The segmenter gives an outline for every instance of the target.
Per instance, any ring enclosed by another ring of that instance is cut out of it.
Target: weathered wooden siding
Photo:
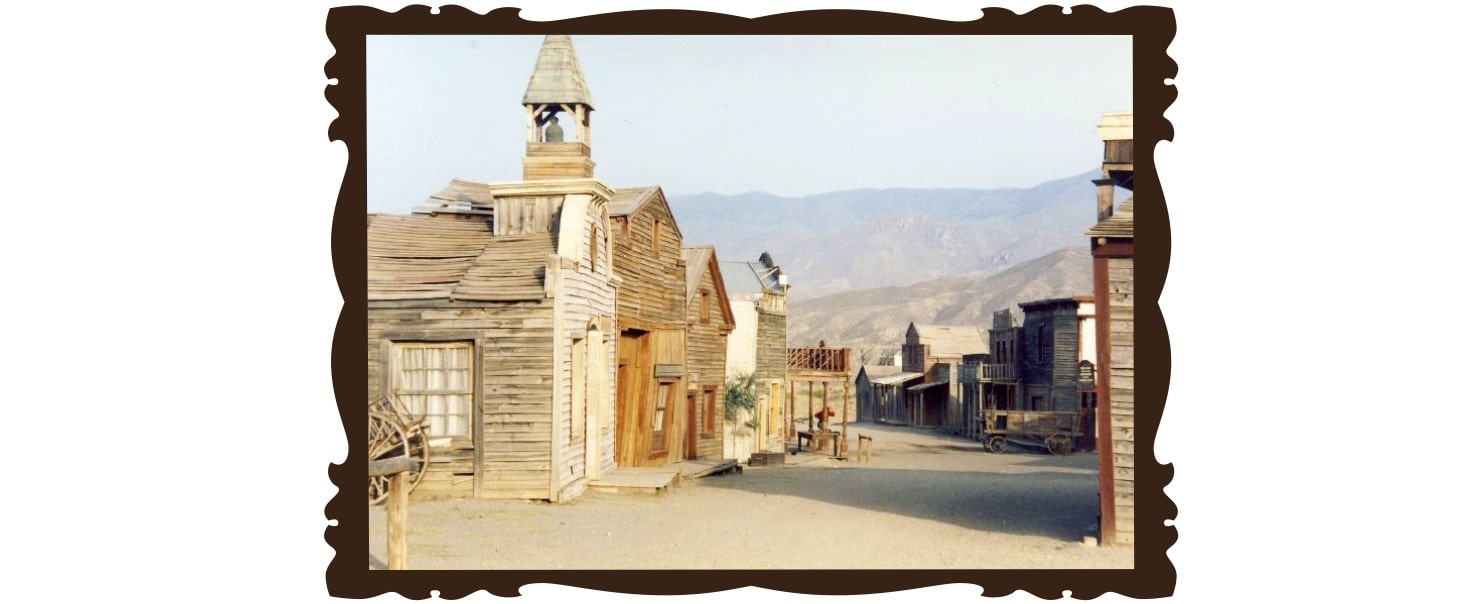
[[[1080,399],[1077,388],[1080,334],[1078,332],[1079,321],[1073,312],[1071,315],[1060,314],[1053,317],[1051,359],[1052,357],[1051,382],[1052,386],[1051,405],[1053,410],[1062,412],[1079,411]]]
[[[1027,310],[1019,339],[1019,373],[1025,393],[1024,409],[1066,412],[1077,411],[1080,404],[1077,388],[1077,369],[1080,336],[1077,331],[1079,324],[1076,303],[1064,303],[1034,306]],[[1031,407],[1032,399],[1038,395],[1041,399],[1039,408]]]
[[[616,230],[616,241],[615,271],[623,280],[617,302],[617,315],[622,322],[634,321],[659,325],[682,324],[686,313],[685,269],[681,261],[681,240],[665,202],[654,200],[647,203],[634,213],[616,220],[626,220],[626,224]],[[658,254],[652,255],[651,241],[658,220],[661,224],[659,231]]]
[[[555,336],[554,357],[557,361],[556,386],[557,400],[553,428],[555,451],[560,462],[555,479],[558,501],[566,501],[581,494],[587,486],[588,475],[586,466],[588,439],[597,438],[601,467],[595,471],[601,475],[614,469],[613,437],[615,360],[614,338],[610,337],[614,324],[615,291],[608,283],[611,272],[609,253],[608,223],[602,204],[592,205],[586,216],[580,233],[579,260],[563,259],[556,275],[555,298],[558,303],[557,318],[559,329]],[[603,342],[602,356],[606,362],[595,366],[603,368],[604,387],[595,388],[601,401],[586,400],[586,413],[600,414],[599,431],[592,435],[583,430],[575,430],[572,422],[586,422],[586,417],[573,417],[573,348],[591,335],[591,325]],[[592,228],[596,235],[593,250],[588,234]]]
[[[864,371],[860,371],[855,382],[857,406],[857,421],[862,422],[874,422],[876,418],[877,407],[876,396],[872,389],[871,383]]]
[[[755,371],[758,381],[761,414],[760,419],[763,426],[759,433],[759,445],[762,450],[778,451],[783,449],[783,432],[774,420],[776,414],[782,418],[784,411],[786,374],[788,362],[787,314],[758,310],[758,317]]]
[[[722,459],[722,397],[726,373],[726,338],[723,334],[723,316],[712,271],[704,267],[698,290],[687,311],[687,359],[688,391],[697,395],[695,423],[698,428],[697,454],[699,459]],[[711,431],[706,430],[709,411],[705,394],[713,390],[717,402]],[[707,320],[702,319],[702,297],[708,296],[709,306]]]
[[[617,435],[617,464],[624,466],[652,466],[681,460],[686,432],[685,369],[682,377],[668,384],[676,394],[668,403],[664,416],[666,449],[664,453],[654,452],[652,423],[656,409],[656,397],[662,382],[653,377],[654,365],[686,365],[685,325],[686,307],[685,267],[681,255],[682,242],[666,203],[658,196],[627,216],[616,218],[614,268],[616,274],[623,280],[617,295],[617,327],[621,334],[633,329],[645,332],[644,359],[620,353],[619,358],[630,367],[618,375],[633,382],[618,388],[617,413],[619,420]]]
[[[1117,544],[1132,544],[1134,540],[1134,312],[1133,287],[1133,258],[1108,258],[1108,298],[1110,306],[1110,347],[1111,427],[1114,495],[1116,506],[1115,524]]]
[[[388,388],[388,373],[381,363],[393,342],[432,341],[472,341],[479,364],[475,372],[480,378],[474,392],[472,437],[453,438],[449,447],[434,448],[424,479],[412,495],[417,498],[476,495],[477,449],[481,447],[483,497],[550,498],[549,480],[553,379],[553,305],[549,300],[481,306],[429,300],[410,302],[370,302],[368,312],[369,387],[371,400]]]

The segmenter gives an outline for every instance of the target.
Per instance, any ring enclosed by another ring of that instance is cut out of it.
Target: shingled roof
[[[588,89],[570,36],[566,35],[547,35],[543,42],[523,100],[524,105],[551,104],[584,104],[592,110],[594,106]]]
[[[1133,197],[1129,196],[1114,212],[1113,215],[1102,221],[1092,228],[1084,234],[1089,237],[1125,238],[1130,239],[1134,238],[1133,218]]]
[[[368,301],[432,299],[491,301],[535,300],[544,297],[544,272],[548,256],[556,252],[557,236],[553,233],[493,237],[484,221],[413,215],[409,216],[377,215],[369,222],[367,237]]]

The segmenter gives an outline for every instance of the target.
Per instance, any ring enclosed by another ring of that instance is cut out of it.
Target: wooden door
[[[622,332],[619,337],[617,354],[616,443],[616,453],[617,465],[621,467],[632,467],[644,465],[645,450],[649,445],[642,443],[641,435],[646,433],[643,429],[645,422],[643,418],[644,402],[649,398],[648,385],[651,369],[646,349],[648,332],[630,330]]]

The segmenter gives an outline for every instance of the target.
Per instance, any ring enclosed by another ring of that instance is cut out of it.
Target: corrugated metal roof
[[[779,282],[784,273],[782,269],[774,263],[768,253],[764,252],[760,257],[760,261],[751,262],[743,261],[720,261],[720,269],[723,274],[725,283],[730,293],[757,293],[765,291],[783,294],[786,288]]]
[[[1133,238],[1133,197],[1129,196],[1126,200],[1115,209],[1112,216],[1100,222],[1084,234],[1089,237]]]
[[[570,35],[547,35],[543,42],[523,100],[524,105],[549,104],[584,104],[593,110],[594,106],[588,89]]]
[[[978,326],[914,325],[919,337],[919,343],[930,346],[932,356],[961,356],[967,354],[984,354],[990,352],[990,347]]]
[[[893,375],[870,380],[873,385],[894,385],[922,377],[923,373],[908,372],[910,373],[900,373]]]
[[[556,253],[557,237],[555,233],[493,237],[484,221],[415,215],[407,216],[379,215],[369,225],[367,236],[368,300],[455,299],[459,300],[504,301],[539,299],[544,295],[544,272],[548,255]]]

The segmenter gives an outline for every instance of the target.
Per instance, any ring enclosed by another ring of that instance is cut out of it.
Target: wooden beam
[[[1110,369],[1111,358],[1110,336],[1111,314],[1108,292],[1108,257],[1093,257],[1094,300],[1097,344],[1097,367],[1098,413],[1097,417],[1099,469],[1099,543],[1107,547],[1116,543],[1116,508],[1114,478],[1114,460],[1112,454]]]
[[[403,471],[394,474],[391,479],[387,508],[387,562],[389,570],[404,570],[408,568],[407,520],[408,515],[409,473]]]
[[[416,470],[419,463],[404,454],[393,458],[378,460],[371,460],[368,467],[369,477],[378,477],[395,475],[400,473]]]
[[[794,423],[794,382],[790,380],[789,385],[788,416],[788,421],[786,425],[786,438],[795,436]]]

